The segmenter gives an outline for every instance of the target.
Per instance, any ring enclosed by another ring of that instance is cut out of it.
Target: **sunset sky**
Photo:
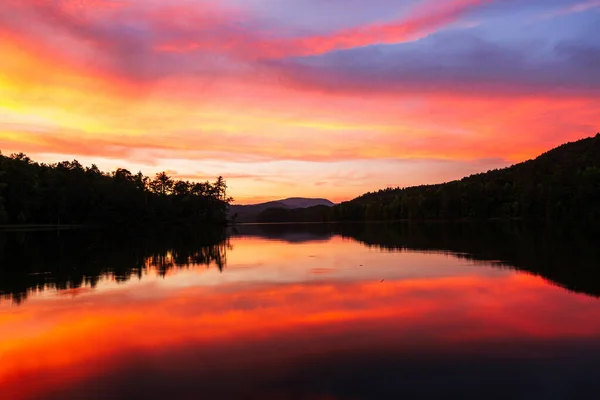
[[[440,182],[522,161],[562,143],[594,135],[600,128],[600,0],[115,0],[2,0],[0,11],[0,149],[2,153],[25,152],[36,161],[51,162],[72,159],[107,170],[123,167],[150,175],[165,170],[182,179],[207,180],[223,174],[237,203],[249,203],[292,196],[325,197],[337,202],[383,187]]]

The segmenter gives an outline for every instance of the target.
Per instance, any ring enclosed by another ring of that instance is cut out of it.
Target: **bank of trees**
[[[460,180],[442,184],[403,188],[390,188],[367,194],[332,208],[329,218],[333,220],[401,220],[517,218],[545,219],[566,218],[585,220],[589,219],[600,220],[600,133],[594,137],[563,145],[544,154],[535,159],[506,168],[473,175]]]
[[[140,173],[135,174],[125,169],[118,169],[111,173],[104,173],[95,166],[84,167],[77,161],[66,161],[53,164],[36,163],[24,154],[15,154],[4,156],[0,154],[0,224],[113,224],[177,222],[182,223],[196,223],[200,222],[225,223],[228,205],[231,200],[227,195],[227,184],[221,176],[213,182],[192,182],[174,179],[164,172],[158,173],[153,179]]]
[[[264,222],[331,221],[363,221],[491,219],[500,218],[551,219],[600,220],[600,133],[594,137],[563,145],[543,154],[535,159],[506,168],[473,175],[459,180],[437,185],[426,185],[404,188],[389,188],[365,194],[353,200],[325,209],[315,210],[311,213],[295,210],[266,210],[260,217]]]

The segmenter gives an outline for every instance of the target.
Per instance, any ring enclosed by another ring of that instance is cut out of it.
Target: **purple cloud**
[[[331,53],[321,56],[272,61],[266,63],[290,83],[299,87],[338,92],[352,92],[364,94],[386,92],[390,93],[409,92],[444,92],[514,94],[576,94],[597,96],[600,92],[600,41],[566,40],[550,43],[540,40],[531,40],[520,43],[500,44],[480,37],[470,30],[461,30],[436,34],[420,41],[401,45],[373,46]]]

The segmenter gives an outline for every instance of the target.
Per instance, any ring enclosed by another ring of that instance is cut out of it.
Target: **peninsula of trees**
[[[95,166],[84,167],[77,161],[66,161],[48,165],[34,162],[23,154],[14,154],[8,157],[0,154],[0,224],[52,224],[87,225],[165,223],[215,223],[222,224],[226,222],[228,204],[232,199],[227,196],[225,180],[219,176],[215,182],[195,183],[174,179],[164,172],[159,173],[152,179],[140,173],[134,174],[125,169],[118,169],[111,173],[104,173]]]

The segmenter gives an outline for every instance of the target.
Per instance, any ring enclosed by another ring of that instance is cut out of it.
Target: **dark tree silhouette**
[[[365,194],[353,200],[331,207],[313,207],[309,209],[294,209],[274,208],[265,210],[256,217],[259,222],[371,221],[415,220],[506,219],[516,218],[535,219],[551,219],[600,220],[600,133],[594,137],[563,145],[543,154],[535,159],[506,168],[493,170],[443,184],[401,188],[389,188]]]
[[[563,145],[543,154],[537,158],[511,167],[473,175],[450,183],[403,188],[389,188],[372,193],[367,193],[353,200],[333,207],[327,217],[330,220],[418,220],[439,219],[443,220],[466,219],[515,218],[552,219],[560,218],[585,219],[600,219],[600,133],[594,137]]]
[[[213,185],[209,182],[197,183],[173,179],[165,172],[158,173],[153,180],[140,173],[134,175],[129,170],[120,168],[109,174],[101,172],[96,165],[85,168],[77,161],[65,161],[50,165],[36,163],[20,152],[7,157],[0,154],[0,223],[7,224],[91,224],[172,223],[225,222],[228,204],[232,199],[226,196],[226,183],[220,176]]]
[[[173,180],[168,176],[166,172],[157,173],[155,179],[151,182],[150,187],[155,194],[166,195],[171,193],[174,186]]]

